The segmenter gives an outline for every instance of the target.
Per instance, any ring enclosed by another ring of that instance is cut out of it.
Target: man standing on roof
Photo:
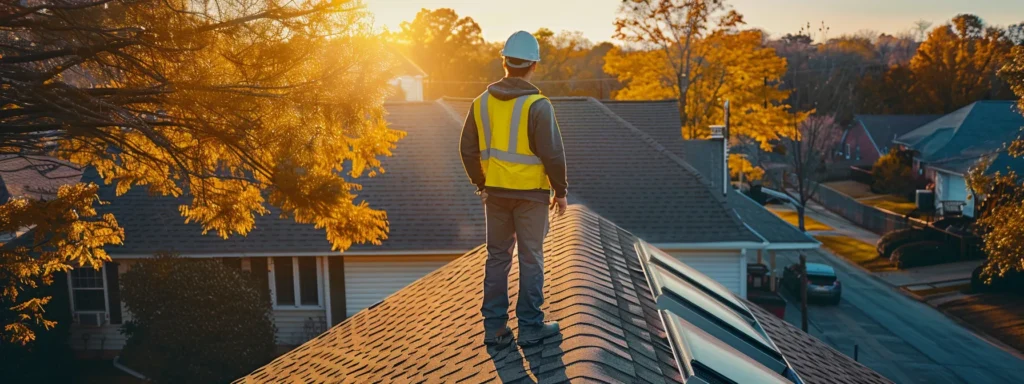
[[[519,31],[510,36],[501,51],[506,77],[488,86],[487,90],[474,100],[464,125],[460,146],[462,160],[468,175],[485,204],[487,256],[482,311],[485,332],[484,343],[488,345],[507,345],[514,339],[508,324],[508,277],[511,266],[513,245],[518,244],[520,284],[516,309],[519,325],[518,345],[525,346],[540,343],[544,338],[559,334],[558,322],[545,322],[542,310],[544,273],[542,247],[548,228],[548,208],[564,215],[567,205],[567,183],[564,149],[551,102],[529,80],[540,61],[539,42],[529,32]]]

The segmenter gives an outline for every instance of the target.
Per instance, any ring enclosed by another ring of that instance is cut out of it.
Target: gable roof
[[[862,126],[876,148],[878,152],[884,154],[896,138],[939,118],[942,115],[872,115],[864,114],[862,115],[854,115],[854,121]]]
[[[962,158],[976,158],[1002,149],[1006,143],[1017,137],[1024,124],[1024,117],[1014,101],[978,101],[926,124],[899,137],[895,142],[909,147],[919,152],[919,158],[927,163]]]
[[[535,382],[591,381],[604,382],[676,383],[683,382],[664,323],[635,247],[637,237],[585,208],[573,204],[564,217],[555,219],[545,243],[545,311],[549,320],[560,321],[561,339],[550,339],[540,346],[520,348],[486,348],[482,343],[483,325],[478,312],[486,251],[482,246],[419,280],[235,382],[239,384],[290,381],[325,382]],[[775,345],[806,383],[889,383],[880,375],[752,304],[746,304]],[[514,262],[509,286],[515,288],[518,264]],[[514,316],[509,325],[517,325]]]
[[[692,165],[712,186],[713,193],[720,196],[724,178],[723,149],[721,141],[707,140],[686,140],[682,138],[678,109],[674,100],[666,101],[602,101],[611,110],[656,140],[668,150]],[[725,197],[727,207],[733,210],[746,225],[762,238],[770,243],[815,247],[820,243],[791,225],[780,219],[753,200],[730,188]]]
[[[591,98],[551,98],[565,148],[569,183],[569,200],[584,205],[649,242],[662,243],[761,242],[726,206],[722,196],[711,191],[709,183],[688,163],[645,132],[632,125],[599,101]],[[468,113],[471,100],[444,98],[445,102],[461,122]]]
[[[76,183],[81,179],[82,171],[70,163],[50,157],[26,155],[1,155],[0,160],[0,205],[10,198],[24,197],[31,199],[52,199],[56,197],[56,192],[61,186]]]
[[[724,198],[711,192],[708,185],[691,166],[591,98],[553,98],[553,103],[564,140],[569,171],[570,201],[584,204],[654,243],[762,242],[726,206]],[[347,252],[403,252],[430,251],[457,254],[476,247],[484,237],[484,218],[482,206],[465,174],[457,148],[464,116],[469,112],[469,99],[446,99],[442,102],[390,102],[385,104],[389,125],[408,134],[397,143],[392,157],[382,158],[383,175],[357,180],[363,187],[358,196],[376,209],[386,210],[390,227],[389,237],[382,245],[356,244]],[[101,212],[113,212],[126,231],[125,244],[108,249],[114,255],[146,255],[158,251],[173,251],[185,255],[230,253],[234,254],[265,255],[292,252],[331,252],[324,231],[278,218],[274,207],[268,215],[257,217],[255,228],[245,237],[233,236],[225,241],[212,233],[202,236],[199,224],[185,224],[177,209],[185,200],[150,195],[139,186],[120,197],[114,197],[113,186],[102,186],[100,195],[111,204],[100,207]],[[85,177],[102,185],[94,171]]]
[[[369,244],[354,244],[349,252],[370,251],[443,251],[458,255],[478,245],[484,237],[484,221],[482,207],[464,173],[457,151],[461,128],[438,103],[390,102],[385,104],[388,112],[387,119],[391,127],[406,132],[407,136],[398,142],[392,157],[382,158],[382,164],[386,172],[376,177],[358,179],[364,189],[358,195],[373,207],[387,211],[390,227],[389,237],[380,247]],[[232,236],[225,240],[212,233],[202,236],[200,226],[194,223],[186,225],[177,208],[186,200],[149,195],[143,187],[136,187],[123,196],[115,197],[113,186],[104,186],[100,189],[100,197],[111,204],[99,207],[100,211],[113,213],[125,230],[126,237],[124,245],[107,249],[113,254],[150,254],[156,251],[175,251],[184,255],[228,253],[249,255],[295,252],[331,252],[324,230],[278,218],[279,211],[271,206],[271,214],[257,217],[255,227],[247,236]],[[85,179],[104,185],[95,172],[88,172]]]

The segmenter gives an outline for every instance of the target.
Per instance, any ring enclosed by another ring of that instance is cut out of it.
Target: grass
[[[879,257],[877,251],[873,245],[861,241],[850,237],[840,236],[820,235],[822,236],[815,236],[822,244],[826,248],[838,256],[845,258],[867,269],[872,272],[891,271],[898,270],[895,266],[890,263],[888,259]]]
[[[868,199],[857,199],[860,203],[868,205],[893,212],[898,214],[905,215],[911,214],[916,208],[916,204],[898,196],[890,195],[877,195],[877,197]]]
[[[967,297],[941,304],[938,308],[949,314],[958,318],[994,338],[1024,353],[1024,296],[1005,293],[987,293]]]
[[[852,180],[845,180],[841,181],[837,181],[825,183],[823,184],[842,193],[855,199],[866,197],[875,196],[876,194],[872,193],[869,186]]]
[[[798,223],[798,216],[796,211],[766,207],[772,212],[783,220],[795,227],[799,228]],[[834,229],[810,217],[805,215],[805,231],[829,231]]]

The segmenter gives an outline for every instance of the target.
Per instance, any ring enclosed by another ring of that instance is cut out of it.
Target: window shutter
[[[250,259],[250,266],[253,280],[257,282],[257,287],[261,288],[261,293],[266,301],[270,301],[269,281],[268,270],[268,259],[261,257],[254,257]]]
[[[110,324],[121,324],[122,320],[119,280],[118,268],[119,264],[110,262],[112,263],[105,263],[104,270],[106,274],[107,292]]]
[[[330,290],[330,297],[331,319],[333,323],[328,326],[332,326],[345,320],[347,312],[344,275],[344,257],[340,256],[326,257],[329,270],[330,282],[329,280]]]

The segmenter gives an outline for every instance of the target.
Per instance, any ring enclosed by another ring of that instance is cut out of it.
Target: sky
[[[748,26],[764,29],[774,36],[797,32],[809,22],[815,30],[823,20],[830,30],[828,37],[868,30],[893,34],[910,30],[916,20],[928,20],[938,26],[960,13],[974,13],[992,25],[1008,25],[1024,22],[1024,0],[727,0],[731,5],[745,17]],[[420,9],[452,8],[461,16],[470,16],[482,27],[484,38],[489,41],[502,41],[517,30],[534,31],[543,26],[555,31],[566,30],[580,31],[593,42],[609,41],[614,31],[613,22],[620,0],[510,0],[506,1],[458,0],[365,0],[369,11],[374,14],[375,26],[398,31],[401,22],[411,20]]]

